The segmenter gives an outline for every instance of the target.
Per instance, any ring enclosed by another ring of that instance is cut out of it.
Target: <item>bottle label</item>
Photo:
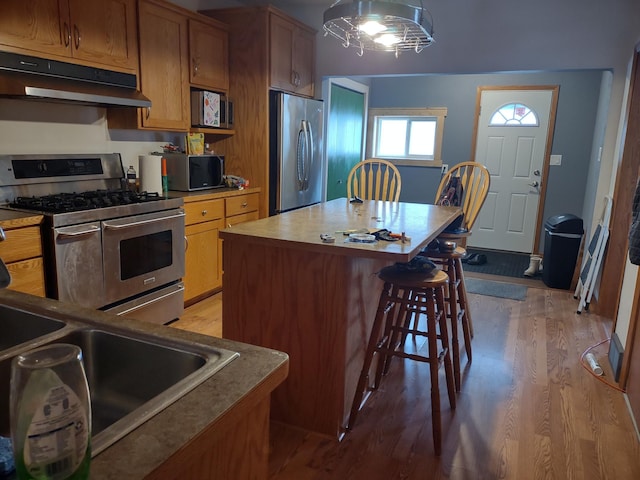
[[[89,420],[86,409],[74,391],[66,385],[62,384],[50,389],[38,405],[27,432],[27,437],[24,447],[24,462],[27,470],[34,478],[45,478],[54,480],[63,479],[72,474],[80,465],[87,451],[89,439]]]

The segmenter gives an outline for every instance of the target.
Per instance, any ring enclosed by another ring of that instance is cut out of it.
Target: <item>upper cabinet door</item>
[[[135,0],[102,0],[98,2],[82,0],[69,0],[72,56],[75,58],[98,64],[102,64],[136,70],[138,61],[138,53],[136,19],[136,7]]]
[[[152,106],[149,110],[141,109],[142,118],[141,123],[143,127],[187,131],[190,125],[190,95],[188,71],[188,22],[186,17],[179,14],[175,11],[150,2],[141,1],[139,13],[140,55],[140,76],[141,90],[152,102]]]
[[[293,53],[293,59],[294,69],[296,73],[296,92],[310,97],[314,97],[315,63],[315,33],[311,33],[304,30],[299,29],[295,37],[295,41]]]
[[[274,88],[311,97],[314,95],[315,38],[315,31],[311,29],[305,29],[289,20],[272,13],[270,17],[270,84]]]
[[[295,91],[295,84],[293,60],[292,54],[294,46],[295,25],[283,18],[272,13],[270,16],[270,82],[272,87],[292,92]]]
[[[68,57],[71,53],[71,28],[69,24],[68,0],[3,0],[0,6],[0,45],[6,50],[14,51],[21,50],[29,54],[35,55],[39,52]]]
[[[137,70],[138,56],[136,28],[136,15],[135,0],[107,0],[97,1],[75,0],[2,0],[0,17],[0,47],[7,50],[37,56],[42,55],[49,58],[64,57],[59,60],[68,61],[75,58],[79,63],[100,66],[118,67],[124,70]]]
[[[190,19],[189,24],[190,81],[193,86],[226,93],[229,88],[228,65],[228,32],[198,20]]]

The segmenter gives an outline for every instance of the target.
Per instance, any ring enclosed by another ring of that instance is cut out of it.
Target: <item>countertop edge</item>
[[[201,190],[188,192],[174,191],[169,191],[169,197],[182,198],[185,203],[206,200],[222,199],[241,195],[245,195],[255,193],[261,193],[261,187],[252,187],[244,189],[228,188]]]
[[[94,457],[91,464],[91,478],[104,479],[142,478],[150,474],[169,458],[202,432],[214,424],[225,421],[224,417],[241,402],[265,397],[287,377],[289,360],[287,353],[238,342],[116,316],[107,313],[49,299],[36,297],[8,290],[0,290],[0,303],[16,308],[77,322],[85,321],[95,325],[106,323],[118,328],[208,345],[238,352],[239,356],[211,377],[144,423],[110,447]]]

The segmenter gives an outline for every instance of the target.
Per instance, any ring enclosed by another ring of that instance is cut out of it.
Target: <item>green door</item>
[[[351,168],[362,159],[365,110],[365,95],[332,83],[330,93],[330,107],[327,131],[327,201],[337,198],[346,197],[346,181]]]

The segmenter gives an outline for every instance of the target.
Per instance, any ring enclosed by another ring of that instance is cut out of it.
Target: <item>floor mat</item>
[[[529,267],[530,259],[529,254],[477,249],[471,247],[466,250],[470,253],[484,254],[487,258],[487,262],[481,265],[470,265],[467,263],[463,263],[463,271],[465,271],[519,278],[523,278],[524,271]],[[538,275],[534,278],[541,278],[541,275]]]
[[[526,298],[528,286],[506,283],[498,282],[482,279],[471,278],[465,277],[465,283],[466,289],[468,293],[472,293],[522,301]]]

